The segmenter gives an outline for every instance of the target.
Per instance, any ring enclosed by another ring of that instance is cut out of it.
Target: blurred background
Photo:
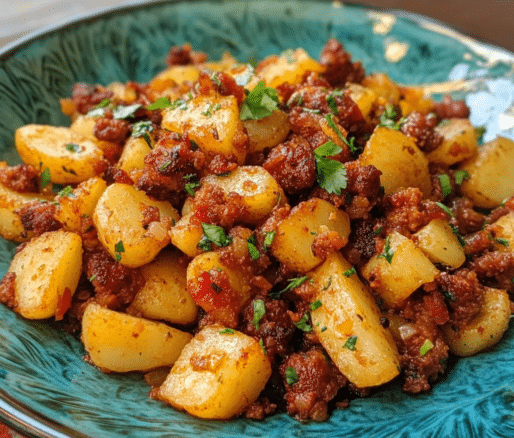
[[[400,9],[428,16],[449,24],[458,30],[483,41],[494,44],[514,52],[514,0],[422,0],[418,1],[406,0],[369,0],[362,2],[353,0],[352,3],[360,3],[381,8]],[[131,4],[139,2],[132,0],[0,0],[0,47],[17,38],[22,37],[33,30],[73,16],[95,10],[99,10],[118,4]]]

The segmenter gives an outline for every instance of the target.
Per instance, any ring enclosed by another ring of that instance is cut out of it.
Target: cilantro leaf
[[[204,237],[209,241],[220,247],[224,247],[229,245],[233,239],[231,236],[226,236],[224,229],[218,226],[204,223],[201,223],[204,233]]]
[[[434,203],[447,214],[453,217],[453,214],[449,207],[439,202]]]
[[[325,157],[335,155],[343,150],[331,141],[329,141],[314,150],[317,180],[318,184],[329,193],[341,194],[341,190],[347,188],[346,169],[343,163]]]
[[[277,109],[279,101],[276,90],[272,88],[265,87],[264,81],[259,81],[253,90],[247,95],[245,100],[240,107],[240,120],[255,120],[264,118],[269,116]]]
[[[385,241],[384,250],[382,253],[377,256],[377,260],[379,258],[385,258],[388,263],[391,264],[394,253],[394,252],[390,246],[390,235],[388,235]]]
[[[315,310],[321,307],[322,306],[322,302],[319,300],[316,301],[310,304],[310,308],[311,310]]]
[[[142,108],[142,104],[135,104],[131,105],[125,106],[120,106],[116,107],[113,111],[113,117],[116,119],[124,119],[128,118],[133,117],[135,112],[139,109]]]
[[[221,334],[230,334],[230,335],[235,333],[235,330],[234,330],[230,328],[226,328],[224,329],[219,331],[218,333]]]
[[[451,182],[450,181],[450,177],[446,174],[439,174],[438,177],[440,184],[443,198],[444,198],[450,194],[451,194],[452,190]]]
[[[151,121],[139,121],[132,126],[132,130],[131,137],[137,138],[141,137],[145,140],[149,147],[151,147],[151,139],[149,135],[154,129],[153,125]]]
[[[312,327],[309,323],[309,314],[305,313],[301,319],[299,321],[295,322],[295,326],[304,332],[308,333],[312,332],[313,328]]]
[[[308,278],[308,276],[302,276],[304,277],[299,277],[287,280],[289,284],[282,290],[278,292],[274,292],[270,293],[270,297],[274,299],[278,299],[282,294],[297,287],[298,287],[305,282]]]
[[[353,335],[348,338],[343,347],[349,349],[350,351],[354,351],[355,349],[355,347],[358,337],[354,335]]]
[[[267,252],[269,248],[272,244],[276,234],[276,231],[269,231],[271,232],[266,232],[265,235],[263,246],[264,253],[265,252]]]
[[[397,117],[397,113],[392,104],[386,104],[383,112],[379,117],[380,122],[378,126],[385,127],[396,130],[400,130],[401,126],[404,122],[404,118],[402,118],[397,122],[395,121]]]
[[[285,374],[286,379],[286,383],[289,385],[292,385],[298,382],[299,378],[296,371],[293,367],[287,367]]]
[[[253,304],[254,314],[253,318],[252,323],[256,328],[256,330],[260,330],[260,324],[259,326],[260,321],[265,314],[266,312],[265,304],[263,300],[255,300]]]
[[[425,356],[428,352],[434,348],[434,344],[428,339],[426,339],[422,346],[420,348],[420,356]]]
[[[464,181],[469,179],[469,174],[467,171],[463,170],[457,170],[454,175],[455,183],[457,185],[461,185],[463,182]]]
[[[115,244],[114,248],[115,252],[115,258],[118,263],[121,259],[121,253],[125,252],[125,251],[122,240],[119,241],[119,242]]]
[[[351,275],[356,274],[356,269],[357,268],[353,267],[349,269],[342,274],[349,278]]]
[[[50,169],[49,168],[45,168],[45,170],[41,173],[40,178],[40,184],[41,188],[43,188],[47,186],[51,181]]]
[[[70,151],[71,152],[80,152],[81,148],[80,145],[73,143],[67,143],[65,146],[66,150]]]
[[[456,237],[462,247],[463,247],[467,244],[466,243],[464,239],[459,232],[457,227],[454,225],[449,223],[449,225],[452,230],[452,232]]]
[[[256,246],[256,244],[255,235],[251,235],[247,240],[247,243],[248,251],[250,255],[253,260],[258,260],[260,256],[260,254]]]
[[[333,118],[333,114],[327,114],[325,118],[326,121],[329,126],[337,135],[349,148],[352,153],[354,153],[357,151],[357,147],[355,147],[354,142],[355,138],[353,137],[349,140],[342,134],[340,130],[337,126]]]

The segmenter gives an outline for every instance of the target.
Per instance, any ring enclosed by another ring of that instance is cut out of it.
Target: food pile
[[[61,99],[62,111],[71,117],[70,128],[30,124],[17,129],[14,143],[24,165],[0,167],[0,235],[20,244],[0,287],[0,301],[27,319],[58,319],[64,329],[79,336],[87,352],[86,360],[104,372],[144,372],[151,396],[201,418],[226,419],[242,415],[256,420],[283,410],[300,420],[324,421],[332,411],[394,379],[401,379],[405,392],[425,392],[444,372],[448,355],[469,356],[496,345],[508,327],[514,282],[514,142],[501,137],[479,147],[481,130],[470,125],[466,103],[446,97],[439,104],[426,97],[420,87],[399,86],[382,73],[367,75],[359,62],[353,62],[338,40],[328,40],[317,62],[301,48],[266,58],[254,67],[226,55],[218,62],[209,62],[205,54],[192,51],[189,45],[173,47],[167,57],[168,68],[146,84],[74,85],[69,99]]]

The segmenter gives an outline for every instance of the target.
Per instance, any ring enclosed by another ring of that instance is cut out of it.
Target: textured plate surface
[[[329,37],[339,38],[355,59],[362,60],[367,72],[385,71],[396,81],[406,84],[433,84],[434,93],[451,91],[456,97],[464,97],[472,110],[472,123],[487,126],[486,140],[498,134],[514,138],[514,56],[505,51],[478,43],[434,22],[410,15],[372,11],[360,7],[320,1],[219,1],[159,2],[116,10],[100,16],[84,17],[39,34],[0,52],[0,158],[13,164],[17,162],[13,148],[13,135],[16,128],[28,123],[69,124],[59,109],[59,98],[69,95],[72,84],[79,81],[103,83],[131,80],[145,82],[164,67],[164,58],[170,46],[190,42],[196,50],[206,51],[214,60],[227,50],[241,60],[250,61],[291,48],[304,47],[315,58]],[[262,422],[239,420],[229,422],[201,421],[175,411],[148,398],[148,387],[139,376],[105,375],[82,361],[84,350],[77,340],[60,332],[55,324],[25,321],[0,304],[0,418],[31,435],[42,437],[71,437],[114,438],[122,436],[142,438],[201,437],[305,437],[309,436],[384,437],[514,437],[514,333],[508,334],[502,343],[492,351],[451,364],[447,374],[431,393],[415,396],[404,395],[394,383],[371,397],[353,401],[348,409],[336,411],[327,423],[300,424],[286,415],[275,416]],[[0,275],[6,272],[14,248],[10,243],[0,241]]]

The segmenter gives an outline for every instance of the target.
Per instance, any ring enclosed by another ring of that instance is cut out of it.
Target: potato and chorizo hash
[[[256,66],[240,63],[228,54],[216,63],[187,45],[172,47],[166,59],[168,67],[146,84],[131,82],[106,85],[74,84],[70,97],[61,99],[61,110],[72,119],[69,128],[32,124],[17,129],[14,143],[24,165],[0,166],[0,235],[20,244],[0,287],[0,302],[27,319],[55,319],[63,329],[81,338],[88,362],[107,373],[141,372],[150,386],[150,396],[199,418],[228,419],[237,416],[258,419],[283,411],[300,420],[326,421],[333,409],[346,407],[352,398],[366,396],[378,386],[399,378],[406,393],[426,392],[444,372],[449,355],[469,356],[490,348],[501,339],[509,324],[514,288],[514,142],[502,137],[478,147],[483,130],[471,126],[467,104],[448,97],[437,103],[425,96],[422,87],[400,86],[383,73],[367,75],[334,38],[326,43],[317,62],[302,48],[267,57]]]

